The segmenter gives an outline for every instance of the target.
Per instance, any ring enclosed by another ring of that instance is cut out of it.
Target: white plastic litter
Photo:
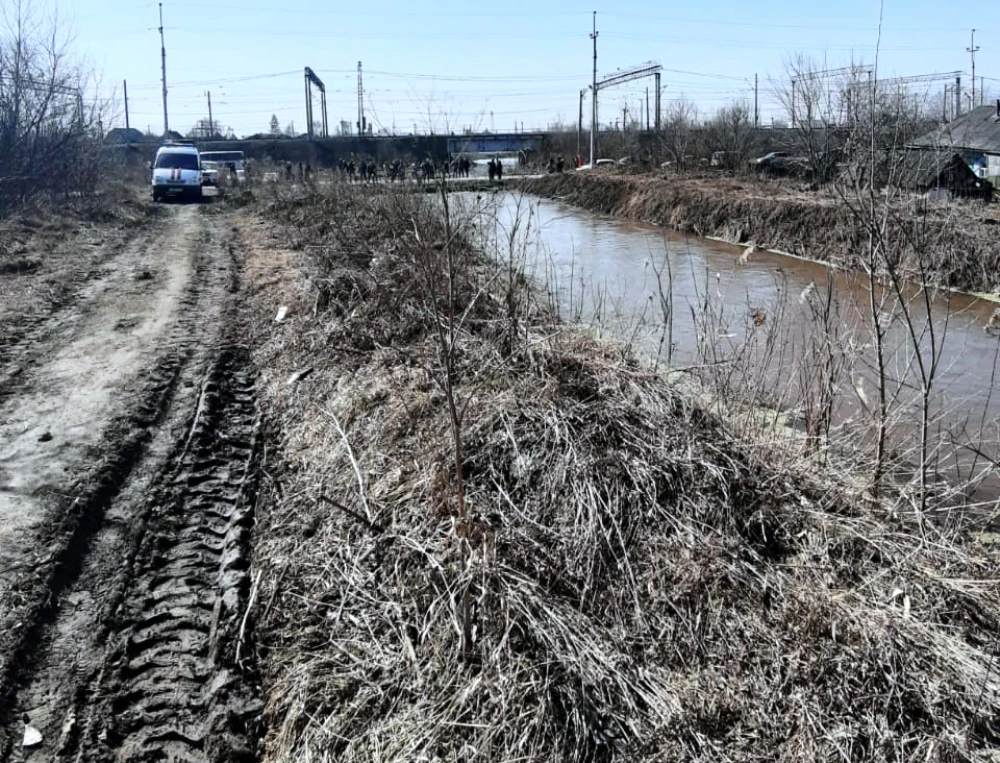
[[[37,729],[27,724],[25,727],[23,743],[23,747],[27,748],[36,747],[42,743],[42,734]]]

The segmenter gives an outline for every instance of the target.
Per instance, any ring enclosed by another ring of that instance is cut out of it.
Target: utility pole
[[[590,144],[590,164],[592,168],[595,166],[596,156],[596,137],[598,126],[598,100],[597,77],[597,44],[598,32],[596,28],[596,11],[593,11],[593,30],[591,36],[593,43],[593,69],[592,92],[592,110]]]
[[[796,123],[796,80],[794,77],[791,81],[791,127],[795,129]]]
[[[362,67],[362,62],[358,60],[358,123],[359,135],[364,136],[366,131],[363,102],[363,90]]]
[[[758,74],[755,72],[754,81],[754,128],[758,129],[760,125],[759,122],[759,111],[758,88]]]
[[[975,45],[974,39],[976,30],[973,28],[971,31],[971,44],[966,50],[970,53],[971,59],[972,94],[971,105],[970,103],[971,108],[975,108],[976,104],[975,57],[980,48]]]
[[[163,22],[162,1],[159,5],[159,16],[160,20],[159,33],[161,37],[161,61],[162,83],[163,117],[164,115],[164,138],[169,132],[169,127],[167,101],[166,59]]]
[[[586,92],[584,88],[579,91],[579,113],[578,122],[577,145],[577,150],[576,155],[580,157],[582,149],[582,135],[583,113],[583,104],[585,92]]]
[[[655,130],[659,132],[661,125],[661,74],[658,70],[654,75],[655,99],[655,106],[654,110],[655,114]]]
[[[944,87],[943,102],[942,119],[942,123],[947,123],[948,119],[947,109],[948,109],[949,86],[946,84]]]
[[[956,79],[954,97],[955,95],[955,110],[954,117],[957,119],[961,114],[961,76],[957,76]]]
[[[648,85],[645,90],[645,100],[646,122],[646,130],[648,133],[650,126],[649,98],[649,90]]]
[[[211,91],[206,91],[209,119],[209,130],[206,138],[210,139],[214,134],[214,124],[212,111],[211,96]]]
[[[626,131],[627,110],[627,106],[623,106],[622,129],[623,135]]]
[[[327,106],[325,87],[321,89],[321,100],[322,122],[322,131],[324,139],[329,137],[328,125]]]
[[[126,129],[128,132],[130,129],[129,108],[128,97],[127,84],[127,80],[123,80],[124,102],[125,109]]]
[[[308,142],[313,140],[313,116],[311,86],[311,69],[307,66],[304,71],[304,84],[306,111],[306,133]]]

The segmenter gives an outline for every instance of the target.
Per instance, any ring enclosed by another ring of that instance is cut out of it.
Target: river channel
[[[868,280],[862,275],[835,271],[815,262],[767,251],[746,252],[745,247],[669,232],[656,226],[601,216],[555,201],[509,193],[484,202],[484,195],[462,194],[460,205],[493,205],[479,218],[487,221],[483,235],[493,238],[502,253],[515,250],[562,318],[629,345],[665,368],[741,367],[734,380],[753,387],[755,399],[793,412],[801,407],[808,380],[823,372],[816,358],[833,359],[834,426],[849,425],[874,414],[877,388]],[[1000,337],[989,325],[997,305],[989,300],[940,290],[929,295],[929,320],[922,291],[910,287],[904,296],[913,329],[909,329],[898,299],[880,300],[879,317],[886,329],[884,364],[898,431],[913,431],[919,420],[922,359],[925,372],[931,369],[932,345],[939,348],[932,390],[932,427],[938,442],[948,441],[950,456],[939,455],[939,472],[964,480],[962,463],[982,476],[993,469],[988,464],[1000,450],[1000,389],[994,394],[994,379],[1000,369]]]

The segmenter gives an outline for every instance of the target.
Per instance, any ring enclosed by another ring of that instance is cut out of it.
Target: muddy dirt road
[[[221,205],[170,206],[126,236],[89,237],[93,263],[43,315],[28,315],[4,334],[0,348],[0,760],[204,760],[255,760],[259,698],[243,620],[248,589],[248,550],[259,448],[253,380],[236,325],[241,264],[230,215]],[[9,293],[27,290],[36,272],[0,274]],[[26,726],[41,733],[41,743],[24,747]]]

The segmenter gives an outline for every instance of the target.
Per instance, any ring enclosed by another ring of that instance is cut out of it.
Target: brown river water
[[[829,339],[840,369],[833,382],[836,402],[832,423],[851,433],[862,431],[856,424],[871,417],[877,391],[868,282],[864,275],[834,271],[818,263],[768,251],[755,251],[743,258],[746,247],[668,232],[656,226],[602,216],[558,202],[510,193],[493,195],[455,194],[459,208],[480,207],[480,234],[497,244],[502,255],[515,250],[564,321],[576,322],[632,347],[667,368],[742,367],[745,388],[755,376],[754,399],[793,412],[802,405],[804,379],[819,374],[809,352]],[[914,329],[908,331],[899,300],[890,296],[880,302],[879,316],[887,327],[884,357],[900,451],[913,443],[920,418],[921,358],[928,369],[938,347],[930,408],[939,476],[963,482],[974,476],[986,481],[975,491],[978,501],[1000,497],[1000,473],[991,463],[1000,450],[1000,389],[994,394],[994,379],[1000,375],[1000,335],[988,327],[997,305],[990,300],[939,290],[929,294],[929,321],[923,292],[908,286],[903,297]],[[816,305],[830,304],[829,320],[818,322]],[[664,320],[663,302],[672,305],[671,320]]]

